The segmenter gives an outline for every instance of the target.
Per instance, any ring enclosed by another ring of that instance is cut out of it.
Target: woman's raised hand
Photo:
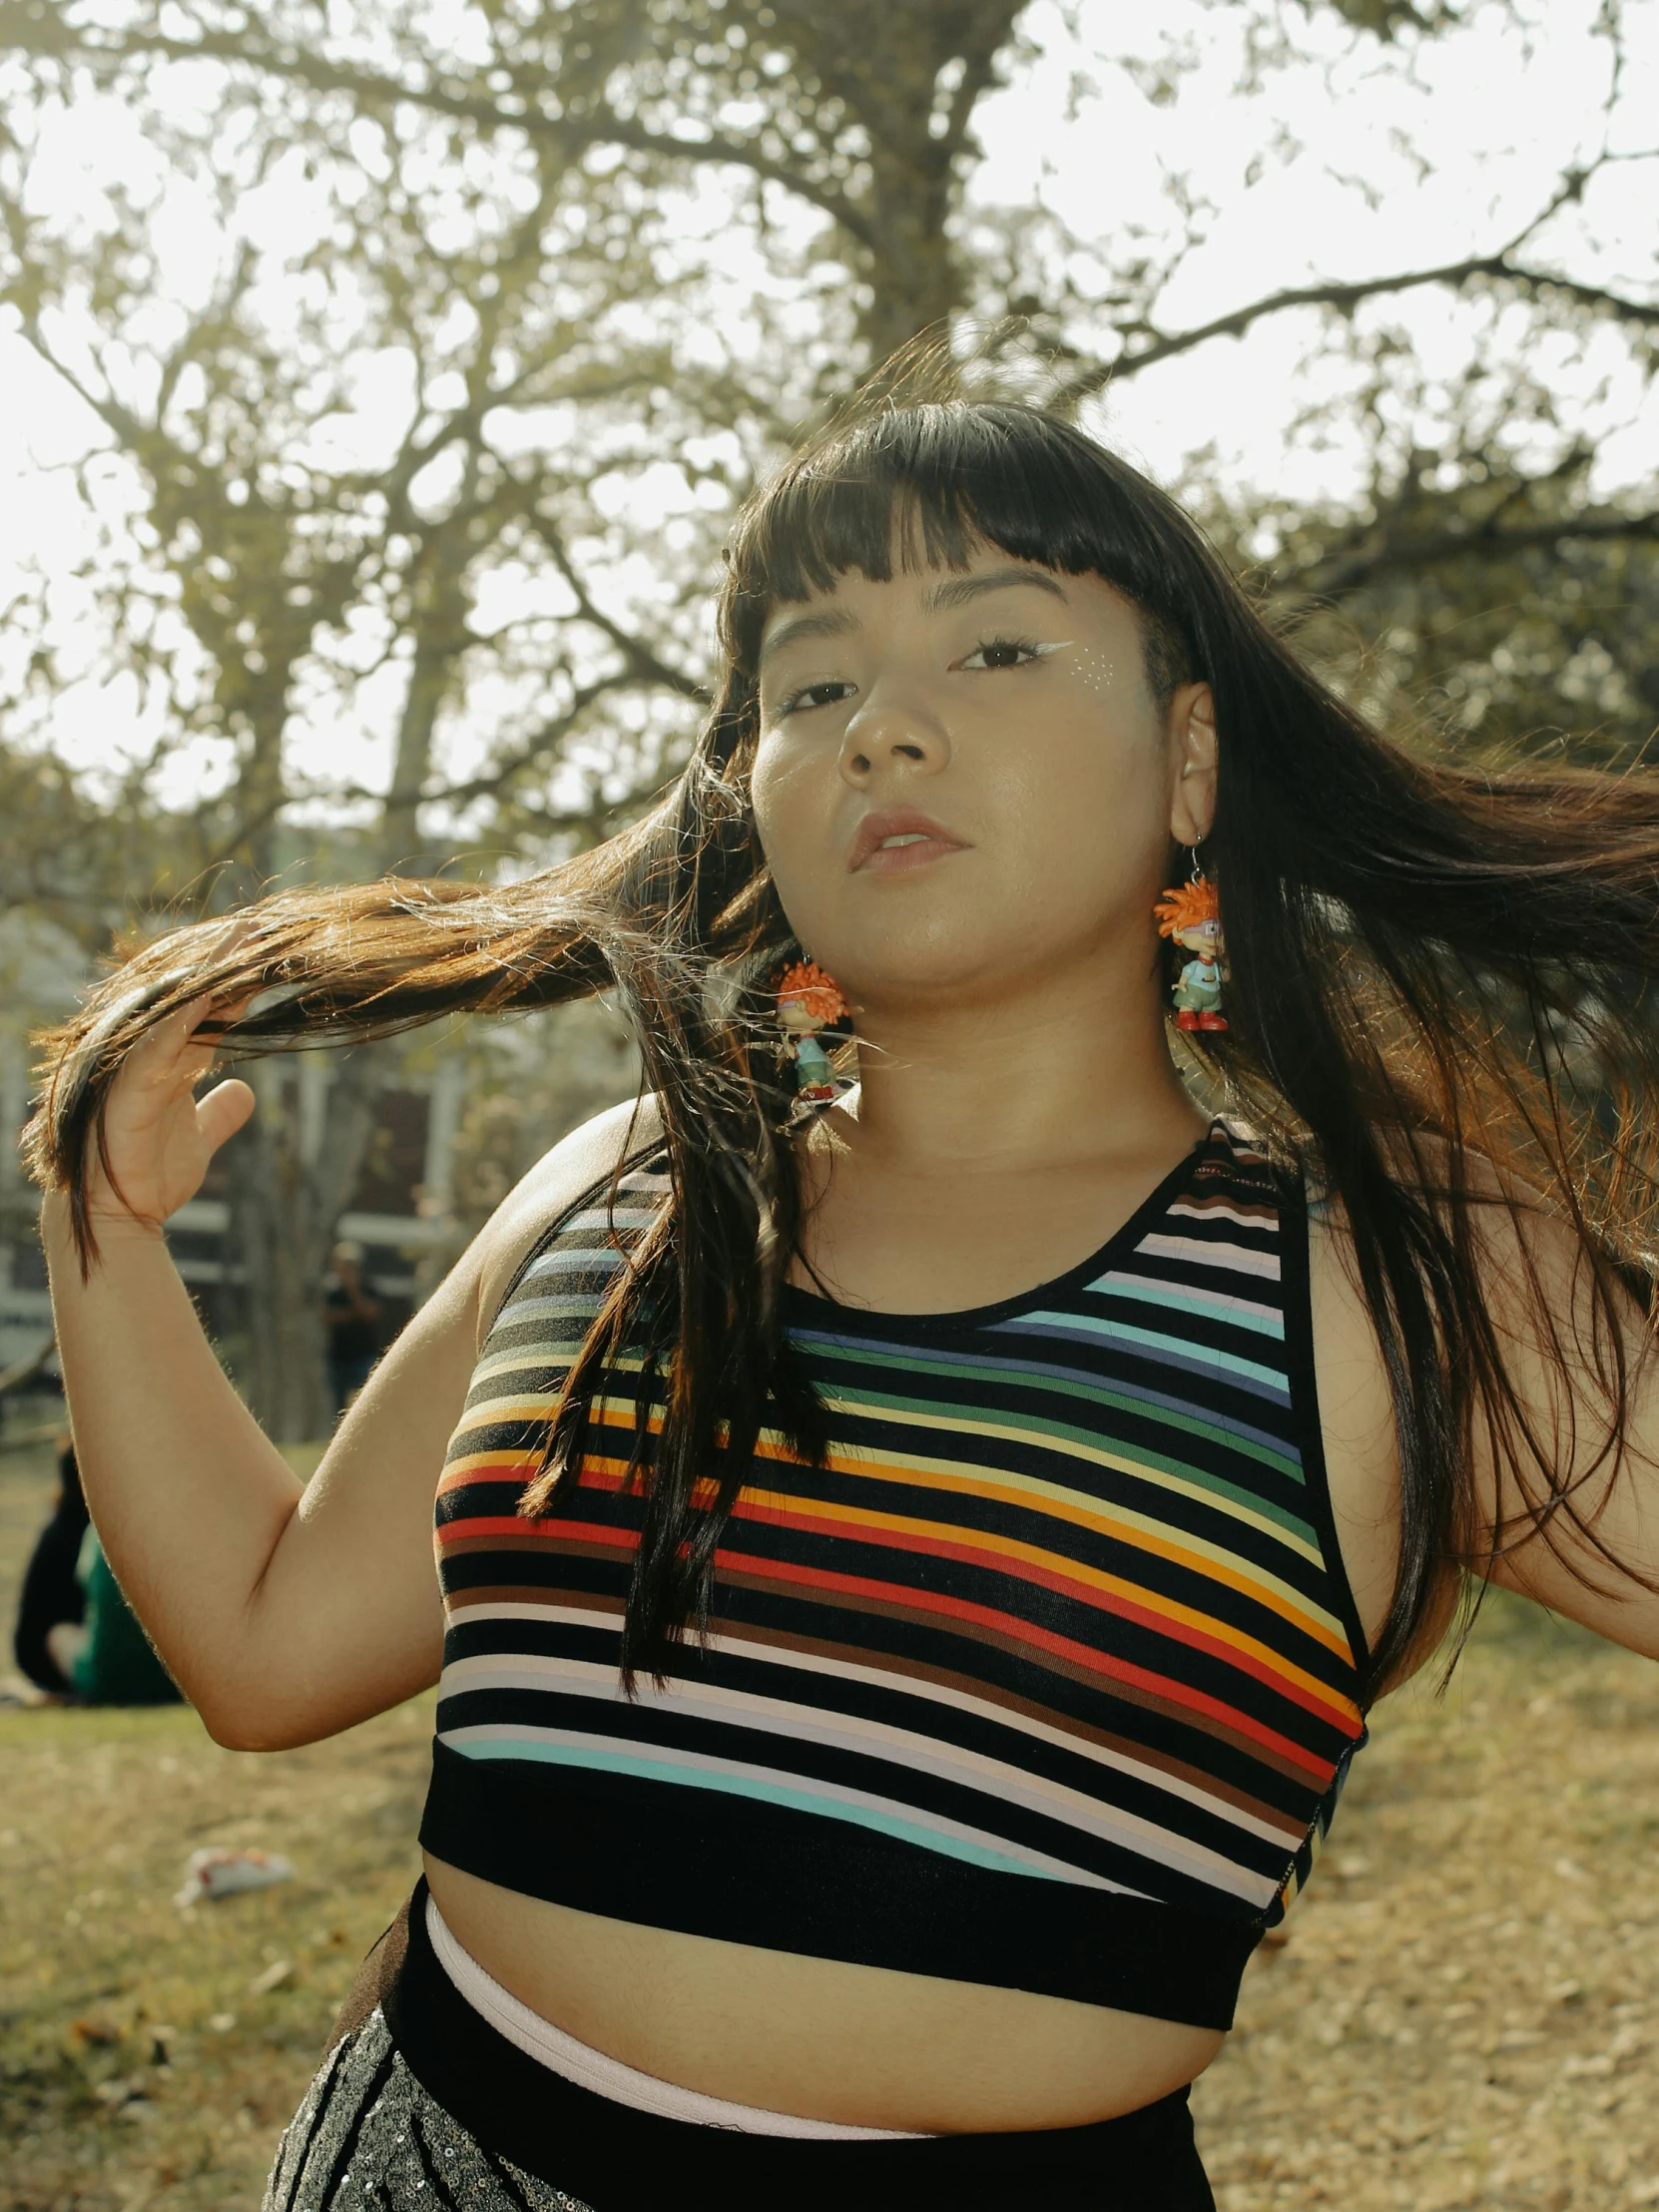
[[[200,1025],[215,1008],[210,996],[193,1001],[159,1024],[131,1050],[107,1098],[101,1142],[89,1176],[88,1206],[98,1232],[138,1227],[153,1234],[200,1189],[213,1154],[249,1120],[256,1096],[246,1081],[226,1080],[197,1100],[194,1088],[211,1069],[219,1046],[217,1035],[202,1035]],[[218,1007],[221,1020],[234,1019],[241,1008]]]

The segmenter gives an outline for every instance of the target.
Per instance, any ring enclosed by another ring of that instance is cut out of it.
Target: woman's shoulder
[[[521,1267],[547,1235],[592,1190],[607,1185],[627,1162],[648,1158],[661,1143],[662,1115],[655,1095],[648,1094],[602,1112],[566,1135],[539,1160],[504,1199],[478,1238],[480,1341]]]

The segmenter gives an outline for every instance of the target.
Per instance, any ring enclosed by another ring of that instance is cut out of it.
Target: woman
[[[497,888],[408,883],[282,896],[147,948],[62,1033],[34,1135],[65,1370],[93,1513],[160,1651],[221,1742],[256,1749],[318,1739],[442,1679],[423,1885],[376,1954],[276,2163],[271,2206],[759,2204],[1208,2206],[1186,2089],[1222,2046],[1247,1956],[1305,1880],[1373,1701],[1434,1649],[1467,1575],[1521,1589],[1633,1648],[1658,1652],[1643,1106],[1659,1082],[1636,997],[1659,965],[1659,790],[1639,778],[1489,776],[1416,759],[1378,735],[1268,632],[1180,510],[1079,431],[1023,406],[956,401],[871,407],[786,466],[739,523],[721,607],[725,681],[691,766],[639,828],[537,880]],[[363,1037],[455,1009],[548,1004],[616,985],[634,1012],[650,1093],[555,1146],[385,1357],[303,1492],[223,1380],[160,1235],[253,1102],[237,1081],[193,1097],[215,1054]],[[1168,1021],[1182,958],[1159,928],[1220,898],[1225,1000],[1197,1036]]]
[[[18,1669],[53,1702],[74,1693],[67,1662],[72,1658],[61,1631],[68,1629],[80,1636],[86,1610],[86,1595],[78,1571],[89,1519],[72,1444],[66,1434],[58,1440],[57,1487],[50,1515],[37,1537],[24,1571],[13,1638],[13,1651]]]

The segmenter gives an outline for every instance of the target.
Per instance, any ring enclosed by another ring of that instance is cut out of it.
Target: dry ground
[[[1659,2199],[1659,1670],[1516,1605],[1494,1607],[1443,1706],[1412,1690],[1382,1708],[1329,1853],[1280,1949],[1260,1954],[1247,1979],[1237,2036],[1196,2093],[1201,2135],[1223,2212],[1331,2206],[1350,2212],[1466,2207],[1606,2212]],[[298,2095],[352,1967],[411,1883],[430,1705],[424,1699],[324,1747],[265,1758],[220,1751],[188,1713],[0,1712],[0,2212],[253,2212],[276,2135]],[[183,1914],[170,1903],[191,1849],[216,1842],[282,1850],[297,1868],[286,1887]],[[45,1502],[45,1455],[0,1454],[0,1616],[9,1622],[18,1553]]]

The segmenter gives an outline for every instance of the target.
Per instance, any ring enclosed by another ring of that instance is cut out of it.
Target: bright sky
[[[1117,0],[1035,0],[1022,25],[1036,51],[979,113],[985,160],[974,178],[969,210],[1047,207],[1085,247],[1143,229],[1150,254],[1167,253],[1179,231],[1168,180],[1183,175],[1204,235],[1161,303],[1166,327],[1188,327],[1283,286],[1423,267],[1501,246],[1541,209],[1562,170],[1607,148],[1634,157],[1659,144],[1659,0],[1627,0],[1624,83],[1609,116],[1610,50],[1593,35],[1602,0],[1530,0],[1531,27],[1516,28],[1509,8],[1475,7],[1461,31],[1409,55],[1285,11],[1306,60],[1262,70],[1257,89],[1242,91],[1241,27],[1255,10],[1178,0],[1131,12]],[[1351,372],[1317,355],[1318,320],[1299,311],[1124,383],[1107,396],[1096,425],[1167,481],[1200,469],[1234,491],[1266,486],[1296,498],[1341,496],[1355,487],[1361,454],[1296,436],[1297,414]],[[1659,474],[1659,396],[1644,393],[1622,334],[1607,324],[1579,340],[1529,340],[1525,318],[1430,291],[1387,305],[1430,376],[1453,376],[1476,349],[1519,350],[1598,441],[1602,490]],[[91,665],[97,616],[66,578],[89,541],[70,465],[102,442],[96,422],[0,323],[0,492],[9,518],[0,605],[30,559],[58,577],[57,621]],[[1631,159],[1607,171],[1528,250],[1534,262],[1654,298],[1659,161]],[[56,129],[44,148],[36,197],[56,211],[94,210],[104,184],[156,180],[159,161],[128,112],[107,102]],[[52,742],[77,763],[105,761],[142,741],[132,690],[87,682],[66,692],[53,711]],[[169,205],[155,328],[197,294],[219,252],[213,224],[201,202],[176,194]],[[279,172],[241,213],[246,228],[277,255],[309,238],[314,211],[293,171]],[[365,372],[360,408],[330,433],[368,448],[408,403],[407,364],[384,355]],[[725,219],[719,176],[704,171],[685,202],[687,227],[718,233]],[[358,748],[365,778],[385,759],[383,742],[342,735],[319,707],[314,748],[338,767],[340,742]],[[1172,100],[1154,105],[1135,82],[1172,50],[1183,57]],[[1071,273],[1084,297],[1105,286],[1104,268],[1082,251]],[[380,700],[357,703],[371,718],[394,707],[395,673]],[[119,472],[94,470],[105,498],[119,498]],[[647,502],[662,493],[638,482],[617,496]]]

